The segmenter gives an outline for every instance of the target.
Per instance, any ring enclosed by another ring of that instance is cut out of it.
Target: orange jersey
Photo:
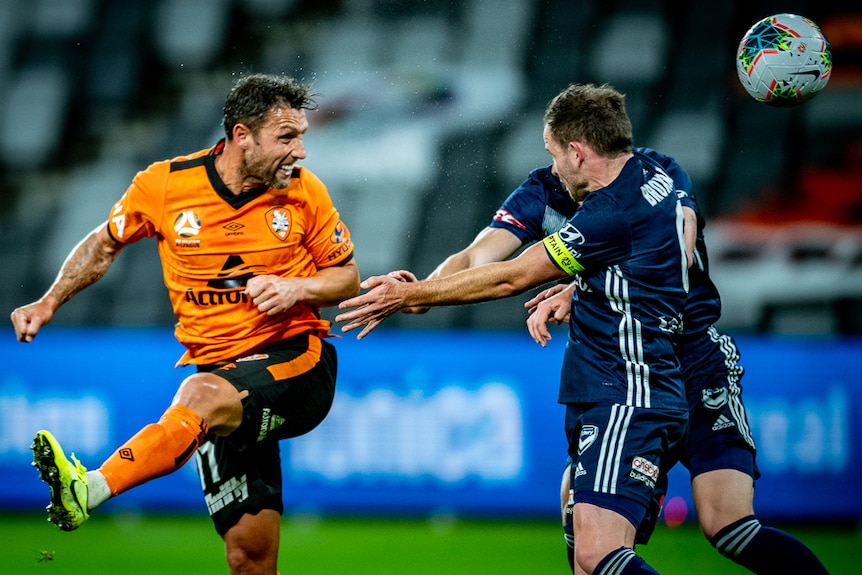
[[[108,223],[109,232],[119,243],[130,244],[146,237],[157,237],[164,278],[177,320],[175,335],[187,350],[178,363],[204,364],[233,359],[262,345],[304,333],[329,334],[330,322],[321,319],[317,307],[299,303],[286,313],[270,316],[260,312],[244,291],[248,277],[265,274],[283,277],[310,277],[319,269],[347,262],[353,255],[353,243],[321,180],[305,168],[295,166],[289,186],[280,190],[263,187],[234,196],[216,173],[215,158],[221,145],[169,161],[156,162],[137,175],[121,199],[113,206]]]

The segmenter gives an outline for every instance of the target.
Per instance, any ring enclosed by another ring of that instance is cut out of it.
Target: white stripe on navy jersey
[[[618,332],[620,353],[626,365],[627,385],[626,404],[638,407],[651,407],[650,400],[649,367],[644,361],[643,352],[643,345],[640,321],[632,316],[628,290],[628,283],[617,264],[607,270],[605,281],[605,293],[612,310],[621,315]]]
[[[711,325],[708,329],[710,339],[718,344],[721,351],[725,357],[725,364],[727,368],[728,398],[728,404],[734,420],[742,436],[749,445],[755,448],[755,443],[748,423],[744,407],[741,398],[741,387],[739,383],[743,373],[743,368],[738,365],[739,352],[731,337],[720,333]]]

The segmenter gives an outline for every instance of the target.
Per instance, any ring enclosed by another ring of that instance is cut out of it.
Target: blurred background
[[[690,173],[705,216],[713,273],[726,305],[720,327],[736,336],[742,350],[747,402],[760,448],[758,500],[765,517],[856,522],[862,515],[858,478],[862,432],[862,120],[862,8],[841,3],[796,1],[697,2],[644,0],[67,0],[0,0],[0,307],[7,312],[42,295],[75,242],[103,221],[136,172],[152,162],[211,146],[224,134],[220,123],[223,98],[237,76],[255,72],[289,73],[311,83],[322,95],[306,138],[307,166],[324,180],[354,237],[362,277],[402,268],[426,276],[444,257],[466,245],[531,169],[551,163],[542,143],[542,113],[548,100],[571,82],[608,82],[625,92],[637,143],[673,155]],[[556,389],[563,330],[550,350],[538,350],[525,335],[523,297],[504,301],[394,318],[363,343],[342,339],[341,388],[333,414],[315,433],[285,445],[285,472],[291,509],[542,515],[555,521],[564,442]],[[0,494],[0,506],[32,508],[45,497],[29,466],[31,432],[47,426],[92,464],[163,410],[181,376],[171,369],[180,352],[171,338],[172,318],[153,241],[127,248],[105,278],[67,304],[36,343],[23,347],[7,332],[0,369],[0,469],[15,487]],[[748,98],[737,81],[734,57],[739,40],[755,21],[779,11],[805,15],[820,25],[833,47],[834,73],[824,92],[802,107],[776,110]],[[193,467],[108,505],[202,509]],[[674,483],[680,498],[690,503],[685,474]]]
[[[681,1],[568,0],[139,0],[0,0],[0,244],[0,263],[6,279],[0,287],[2,309],[10,309],[41,295],[75,241],[103,220],[136,171],[155,161],[210,146],[223,135],[220,123],[224,95],[239,74],[282,71],[312,83],[322,95],[307,138],[308,166],[323,178],[354,236],[363,276],[404,268],[424,276],[489,222],[498,206],[532,169],[550,163],[541,139],[541,115],[548,100],[570,82],[608,82],[625,92],[637,142],[675,156],[690,173],[706,217],[714,273],[726,303],[722,326],[736,331],[813,334],[862,334],[862,9],[807,1],[694,3]],[[754,22],[777,11],[803,14],[818,23],[831,41],[835,66],[828,88],[806,106],[774,110],[745,96],[736,77],[734,56],[739,39]],[[68,324],[159,325],[173,321],[155,263],[154,245],[128,250],[106,279],[71,303],[55,321]],[[518,299],[391,320],[391,326],[520,328],[524,318]]]

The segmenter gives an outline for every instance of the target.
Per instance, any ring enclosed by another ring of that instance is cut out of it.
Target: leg
[[[692,480],[692,493],[701,529],[707,539],[711,540],[720,529],[740,519],[754,514],[753,506],[754,482],[752,477],[740,471],[732,469],[720,469],[696,475]]]
[[[184,381],[176,395],[173,403],[158,421],[145,427],[110,456],[98,470],[88,472],[73,455],[68,460],[56,439],[47,431],[38,432],[33,442],[34,462],[42,479],[48,483],[51,493],[51,502],[48,508],[49,519],[63,530],[70,531],[79,527],[89,516],[89,512],[111,497],[157,477],[171,473],[180,467],[189,459],[206,435],[208,423],[212,424],[216,433],[229,433],[238,426],[242,418],[242,399],[248,392],[239,392],[223,378],[210,374],[200,373],[191,376]]]
[[[570,568],[574,575],[586,575],[585,571],[575,563],[575,545],[573,520],[574,496],[571,486],[571,463],[569,463],[564,470],[561,482],[561,493],[560,491],[562,517],[567,559]]]
[[[656,573],[634,550],[636,534],[649,515],[650,502],[663,492],[661,481],[664,465],[670,465],[671,452],[682,440],[686,425],[686,412],[679,410],[667,411],[612,404],[568,404],[566,412],[566,431],[573,468],[571,479],[574,496],[573,523],[575,567],[586,573],[625,575]]]
[[[171,405],[159,421],[145,427],[110,456],[99,469],[112,495],[116,495],[155,478],[171,473],[183,465],[193,454],[209,431],[217,435],[227,435],[238,427],[242,419],[243,410],[242,399],[248,395],[248,391],[239,391],[225,379],[210,373],[197,373],[184,380],[176,394]],[[91,509],[101,502],[90,501]]]
[[[720,469],[698,475],[692,479],[692,489],[701,527],[706,537],[719,552],[736,563],[759,575],[777,575],[790,572],[817,574],[827,574],[826,569],[810,549],[790,534],[777,529],[761,525],[754,514],[752,502],[754,487],[753,479],[745,473],[730,469]]]
[[[599,563],[605,558],[623,547],[631,550],[634,545],[635,527],[628,519],[613,511],[587,503],[576,503],[574,507],[573,516],[575,539],[575,557],[577,566],[586,573],[593,573]]]
[[[692,491],[702,531],[711,544],[723,555],[754,573],[761,575],[767,575],[794,572],[821,574],[827,573],[825,567],[807,546],[789,534],[774,528],[761,525],[754,513],[753,506],[754,480],[751,474],[735,469],[725,468],[708,471],[695,475],[692,480]],[[723,461],[737,464],[753,460],[753,454],[745,448],[727,447],[721,451]],[[700,454],[692,459],[701,466],[705,458]]]
[[[280,532],[280,514],[275,510],[265,509],[255,514],[246,514],[222,536],[225,544],[227,562],[232,575],[274,575],[277,571],[277,562]]]

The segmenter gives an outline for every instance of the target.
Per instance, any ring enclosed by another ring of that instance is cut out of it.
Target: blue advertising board
[[[367,514],[450,514],[496,516],[558,516],[560,476],[565,459],[563,408],[555,400],[565,334],[561,329],[547,348],[540,348],[524,332],[379,330],[359,343],[351,337],[333,340],[339,351],[339,380],[335,403],[327,420],[308,435],[282,442],[286,510],[290,513]],[[63,328],[51,326],[31,344],[18,344],[11,333],[0,342],[4,360],[0,372],[0,470],[6,487],[0,491],[0,509],[40,510],[47,502],[47,489],[31,466],[30,442],[37,429],[48,428],[89,467],[95,467],[132,434],[161,415],[188,369],[173,367],[182,351],[169,330],[149,328]],[[743,384],[762,477],[757,484],[755,506],[761,518],[839,520],[862,518],[862,494],[858,488],[856,461],[862,460],[862,340],[737,338],[746,372]],[[105,504],[104,511],[154,510],[205,511],[194,460],[174,474],[143,485]],[[669,497],[691,510],[689,480],[684,468],[672,470]]]

